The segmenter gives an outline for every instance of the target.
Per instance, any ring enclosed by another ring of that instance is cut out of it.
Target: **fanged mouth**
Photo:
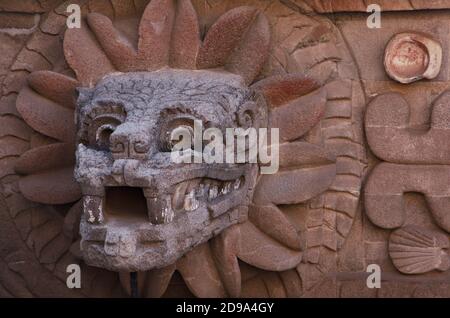
[[[161,194],[147,188],[119,187],[107,187],[105,193],[105,197],[88,196],[84,196],[84,209],[88,216],[88,223],[102,223],[106,220],[117,220],[129,222],[141,222],[149,219],[152,224],[166,224],[172,222],[177,214],[196,211],[203,204],[215,204],[225,199],[232,193],[241,189],[245,182],[245,178],[241,177],[234,180],[222,181],[206,178],[199,178],[179,183],[172,188],[175,190]]]

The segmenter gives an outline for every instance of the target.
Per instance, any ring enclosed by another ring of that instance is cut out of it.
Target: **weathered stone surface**
[[[10,13],[6,12],[4,13],[0,13],[0,28],[4,28],[8,29],[12,28],[21,29],[30,29],[34,27],[36,23],[36,16],[31,14],[15,13]]]
[[[41,172],[27,176],[21,179],[19,184],[21,192],[23,193],[26,198],[32,201],[47,204],[63,204],[77,201],[81,195],[80,187],[79,186],[74,179],[73,175],[72,168],[63,169],[46,172]]]
[[[283,106],[272,110],[269,119],[271,128],[278,128],[280,131],[280,141],[291,141],[299,138],[314,127],[324,114],[326,102],[325,92],[324,90],[320,90],[295,100]],[[298,126],[302,127],[300,130]]]
[[[59,143],[56,143],[45,146],[34,148],[21,155],[16,164],[15,169],[19,174],[30,174],[51,169],[67,166],[72,166],[75,162],[73,154],[74,150],[74,146],[69,144]]]
[[[275,175],[263,175],[260,180],[256,189],[254,199],[257,204],[273,203],[274,204],[294,204],[306,201],[321,193],[329,187],[334,180],[336,175],[336,168],[334,164],[324,166],[282,171]]]
[[[37,92],[41,95],[48,98],[53,101],[64,107],[69,108],[75,108],[76,91],[76,87],[79,85],[76,80],[60,74],[46,71],[44,71],[31,73],[28,79],[29,85]]]
[[[26,140],[30,140],[31,138],[32,131],[29,126],[24,123],[23,121],[16,117],[9,114],[0,117],[0,137],[11,136],[15,136],[21,139]]]
[[[199,68],[213,68],[225,65],[230,55],[239,43],[257,12],[256,8],[250,7],[240,7],[229,12],[223,16],[211,27],[206,36],[199,54],[198,63]],[[223,28],[230,31],[224,34],[222,32]]]
[[[3,0],[0,5],[0,11],[13,12],[39,13],[48,11],[50,9],[54,6],[62,0],[44,0],[46,1],[30,0],[17,1],[11,0]]]
[[[266,235],[248,221],[240,226],[240,231],[241,235],[240,246],[238,256],[243,261],[256,267],[271,271],[282,271],[291,269],[298,265],[302,258],[302,252],[293,250],[285,247]]]
[[[268,205],[266,206],[250,206],[249,213],[249,219],[255,225],[273,238],[293,249],[302,250],[302,243],[295,227],[285,215],[275,205]]]
[[[397,230],[391,234],[389,242],[389,254],[394,264],[399,271],[408,274],[419,274],[429,272],[434,270],[447,271],[450,267],[450,256],[446,251],[450,246],[450,242],[447,236],[439,232],[435,232],[419,227],[409,226],[401,229]]]
[[[366,15],[350,20],[346,19],[341,25],[342,31],[344,33],[353,52],[361,74],[361,79],[375,81],[389,81],[394,84],[383,66],[385,54],[385,49],[392,38],[399,33],[413,33],[422,34],[427,37],[431,37],[442,46],[442,62],[440,74],[435,78],[438,81],[449,81],[449,72],[448,53],[449,42],[447,37],[448,31],[448,27],[447,23],[443,23],[447,18],[443,15],[435,15],[424,12],[415,12],[413,13],[383,13],[382,24],[382,29],[369,29],[367,26],[367,17]],[[400,85],[399,89],[403,89]]]
[[[304,0],[308,5],[316,11],[321,13],[342,12],[367,12],[367,6],[371,3],[366,1],[340,0]],[[450,1],[446,0],[433,1],[421,0],[398,0],[394,1],[388,0],[378,0],[376,4],[380,5],[382,11],[414,10],[435,9],[446,9],[450,8]]]
[[[73,142],[75,135],[75,128],[73,110],[63,107],[39,95],[29,88],[27,87],[22,90],[19,95],[17,100],[16,107],[27,123],[35,130],[45,135],[62,141]]]
[[[373,152],[380,158],[387,161],[397,163],[406,163],[421,164],[425,163],[436,164],[446,164],[450,163],[450,149],[446,148],[446,142],[450,130],[449,127],[450,110],[448,109],[450,100],[450,92],[445,92],[433,102],[431,113],[431,128],[427,131],[414,130],[409,127],[410,109],[408,104],[401,95],[393,93],[382,95],[375,98],[368,106],[365,123],[367,138]]]
[[[235,209],[240,205],[246,205],[246,195],[255,182],[253,164],[226,165],[226,174],[219,166],[213,169],[206,163],[191,165],[180,165],[170,159],[170,145],[167,141],[171,132],[179,126],[173,118],[183,118],[185,125],[193,126],[194,118],[223,128],[239,126],[234,117],[247,102],[254,102],[240,76],[208,71],[162,70],[153,73],[130,73],[118,76],[108,76],[98,83],[92,94],[82,92],[79,99],[78,111],[80,144],[77,151],[76,177],[83,190],[85,205],[85,219],[82,225],[82,248],[85,260],[91,265],[124,271],[145,271],[170,265],[194,247],[205,242],[228,227],[238,222],[240,216]],[[121,191],[108,195],[109,187],[141,188],[140,193],[125,192],[129,203],[112,200]],[[103,127],[110,128],[109,147],[99,140]],[[256,116],[252,125],[259,126],[259,120]],[[99,247],[98,236],[104,243],[105,247]],[[173,108],[173,100],[179,100],[178,105]],[[115,105],[108,104],[114,95]],[[141,202],[130,207],[132,201]],[[151,241],[154,247],[147,247]],[[127,214],[135,215],[128,219]],[[131,98],[135,103],[127,102]],[[266,105],[256,104],[260,108]]]
[[[449,171],[450,167],[448,166],[431,165],[427,166],[413,165],[398,165],[386,163],[382,163],[375,168],[369,179],[365,190],[365,194],[367,214],[372,221],[377,225],[387,229],[395,229],[405,224],[406,220],[403,197],[405,192],[418,192],[423,194],[428,202],[430,211],[438,225],[447,231],[450,231],[450,219],[446,210],[449,198],[448,178],[446,176]]]
[[[64,49],[65,57],[68,63],[74,71],[77,76],[77,79],[84,85],[92,86],[105,75],[114,71],[114,67],[100,48],[99,44],[96,43],[93,35],[89,33],[87,25],[85,24],[79,29],[67,29],[64,39]],[[83,42],[82,46],[78,45]]]
[[[241,280],[241,272],[237,256],[239,249],[240,234],[238,225],[234,225],[222,233],[211,241],[211,251],[224,287],[230,297],[239,297],[241,293],[241,289],[242,285]]]
[[[181,1],[178,5],[173,30],[171,48],[171,54],[169,59],[169,63],[173,68],[190,69],[195,69],[197,58],[201,43],[200,38],[200,28],[196,11],[195,10],[190,1]]]
[[[161,269],[146,272],[142,272],[138,273],[138,283],[139,293],[140,297],[157,298],[161,297],[164,295],[176,268],[175,264]],[[128,295],[131,295],[130,273],[126,272],[119,273],[121,283],[124,289]]]
[[[187,254],[177,262],[177,268],[182,275],[187,285],[193,293],[201,297],[224,297],[226,293],[222,284],[209,248],[208,242],[200,246],[193,251]]]
[[[130,294],[129,271],[138,271],[138,296],[273,297],[448,297],[448,157],[447,143],[449,74],[449,32],[446,1],[378,1],[383,10],[381,29],[367,29],[367,14],[347,14],[348,10],[365,12],[368,1],[317,1],[313,0],[267,1],[253,0],[217,1],[114,0],[110,1],[82,1],[83,29],[65,31],[65,5],[50,10],[50,1],[24,1],[28,8],[5,1],[1,31],[2,55],[0,59],[0,202],[5,196],[6,209],[0,208],[0,253],[0,296],[83,295],[97,297]],[[205,126],[281,128],[280,170],[274,175],[258,175],[258,165],[171,165],[167,132],[194,119],[203,119]],[[420,58],[404,59],[403,50],[387,48],[395,57],[386,59],[390,73],[402,82],[422,78],[405,86],[387,75],[383,62],[388,42],[396,35],[408,34],[414,45],[401,47]],[[67,264],[82,264],[82,293],[71,292],[65,286]],[[382,270],[381,290],[366,288],[368,264],[379,264]],[[429,64],[435,55],[438,42],[442,50],[442,64]],[[203,183],[214,190],[201,198],[196,197]],[[33,14],[41,12],[39,25],[30,25]],[[82,189],[73,179],[74,163]],[[80,90],[77,104],[73,99],[76,87]],[[239,186],[230,194],[230,182]],[[10,30],[13,23],[25,28]],[[76,159],[72,142],[77,139]],[[319,12],[342,12],[331,16]],[[83,198],[71,208],[69,202]],[[427,74],[428,67],[433,66],[434,74]]]

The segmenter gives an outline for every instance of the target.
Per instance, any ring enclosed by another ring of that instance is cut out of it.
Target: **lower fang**
[[[241,180],[239,179],[237,179],[234,183],[234,190],[235,190],[239,189],[241,184]]]
[[[83,197],[83,209],[87,215],[88,217],[88,222],[93,224],[96,223],[101,223],[104,221],[103,212],[103,198],[98,196],[91,196],[87,195]]]
[[[221,191],[221,194],[225,195],[231,192],[231,186],[232,186],[230,182],[226,182],[223,187]]]
[[[212,186],[209,190],[209,199],[211,200],[215,199],[218,195],[218,187],[216,186]]]
[[[164,224],[169,223],[173,221],[174,213],[172,207],[170,195],[165,198],[151,198],[147,197],[147,209],[148,207],[150,221],[154,224]]]
[[[199,201],[196,199],[194,190],[193,190],[187,195],[186,196],[184,202],[184,209],[187,211],[193,211],[199,208]]]
[[[176,212],[182,209],[183,208],[185,193],[187,189],[188,183],[186,182],[183,183],[178,185],[173,196],[172,205]]]
[[[203,198],[205,195],[207,191],[207,189],[204,184],[200,184],[199,188],[197,192],[197,197],[199,198]]]

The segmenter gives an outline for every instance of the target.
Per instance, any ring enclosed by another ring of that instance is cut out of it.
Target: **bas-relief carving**
[[[434,270],[443,271],[450,269],[450,255],[448,254],[449,242],[448,236],[442,233],[415,226],[406,226],[392,233],[389,242],[389,254],[396,268],[403,273],[408,274],[417,274],[426,273]]]
[[[268,59],[271,47],[281,40],[270,33],[269,21],[258,7],[240,6],[225,11],[211,23],[201,41],[197,11],[190,1],[152,1],[144,8],[138,29],[137,47],[123,41],[109,18],[99,13],[88,14],[83,28],[64,31],[64,57],[73,72],[36,71],[29,75],[17,98],[16,107],[21,116],[43,141],[34,144],[17,159],[15,170],[21,176],[16,185],[18,192],[29,201],[51,206],[71,203],[80,199],[65,216],[63,223],[68,235],[64,235],[64,244],[71,245],[70,253],[94,271],[96,267],[118,272],[125,291],[129,290],[129,271],[139,271],[139,286],[141,295],[153,297],[164,294],[175,271],[180,273],[192,294],[205,297],[238,296],[254,292],[245,285],[245,271],[259,269],[276,272],[292,271],[293,294],[301,295],[298,268],[307,249],[307,231],[302,220],[297,220],[295,208],[289,213],[282,211],[289,205],[301,204],[323,193],[337,180],[336,152],[321,146],[322,132],[318,123],[324,116],[339,116],[339,111],[325,115],[328,100],[341,99],[350,107],[339,122],[351,122],[351,85],[330,74],[328,66],[303,75],[291,57],[282,57],[290,66]],[[211,167],[202,164],[177,167],[168,160],[166,134],[180,125],[192,124],[193,119],[201,119],[206,124],[222,127],[280,127],[280,170],[276,175],[258,176],[256,165],[218,165]],[[331,214],[334,206],[341,204],[343,210],[354,213],[359,193],[359,179],[355,177],[353,195],[348,199],[337,190],[325,203],[316,202],[311,211],[319,211],[327,203]],[[347,138],[349,126],[340,130],[330,125],[328,135]],[[335,97],[327,97],[326,81],[339,89]],[[327,244],[336,251],[337,243],[330,230]],[[157,33],[150,25],[156,23],[161,27]],[[308,212],[311,206],[307,203],[300,208]],[[345,217],[344,222],[351,223],[351,217]],[[330,33],[325,27],[320,34]],[[42,159],[52,156],[50,162]],[[295,16],[290,23],[297,23]]]
[[[449,267],[446,163],[446,92],[434,98],[429,128],[419,130],[409,121],[415,110],[397,91],[373,98],[372,85],[359,75],[365,73],[344,25],[339,30],[328,18],[304,13],[310,3],[289,4],[240,1],[228,6],[221,2],[206,9],[202,1],[152,1],[148,4],[123,6],[90,2],[84,9],[86,13],[82,30],[65,30],[61,7],[55,10],[36,33],[27,45],[48,55],[49,49],[41,38],[51,33],[65,39],[53,53],[50,68],[31,60],[25,48],[4,82],[14,83],[21,62],[27,60],[31,74],[22,74],[23,87],[10,84],[15,114],[1,117],[5,124],[2,133],[8,170],[4,169],[2,184],[8,216],[20,231],[8,233],[24,246],[13,246],[5,240],[5,261],[22,279],[12,276],[6,284],[16,295],[72,295],[101,296],[130,294],[129,271],[138,271],[140,296],[153,297],[173,295],[171,285],[180,278],[192,294],[199,297],[242,296],[265,297],[333,297],[358,296],[368,291],[353,287],[363,281],[346,282],[328,273],[365,271],[364,246],[366,226],[360,223],[361,214],[366,215],[377,230],[391,233],[382,243],[398,275],[448,271]],[[203,167],[173,168],[164,157],[164,133],[173,128],[171,119],[183,117],[183,123],[198,117],[211,123],[241,127],[240,114],[251,104],[252,126],[280,127],[280,171],[274,175],[257,175],[255,165],[236,165],[232,171],[220,166],[207,173]],[[441,78],[446,46],[438,35],[401,29],[378,48],[385,57],[386,77],[396,89],[397,80],[419,89],[427,79]],[[431,222],[411,218],[403,197],[410,192],[423,193]],[[78,292],[65,289],[65,265],[81,263],[86,287]],[[210,201],[209,192],[199,192],[200,187],[225,188],[238,182],[240,187]],[[27,287],[34,277],[44,277],[51,288]],[[363,210],[359,204],[360,188],[369,166]],[[127,214],[120,199],[128,197],[138,215]],[[384,163],[366,159],[367,146]],[[17,268],[12,265],[22,260],[31,265]],[[383,59],[368,62],[383,69]],[[160,24],[159,33],[148,25]],[[384,296],[381,291],[370,296]]]
[[[450,217],[448,213],[450,183],[447,176],[449,172],[448,149],[446,149],[449,113],[448,91],[444,91],[430,106],[430,121],[429,128],[412,127],[410,123],[410,106],[400,93],[384,93],[374,98],[367,107],[365,119],[365,127],[368,144],[375,155],[384,162],[377,165],[370,174],[365,189],[365,206],[368,217],[376,225],[385,229],[396,229],[389,237],[389,255],[395,267],[404,274],[418,274],[430,272],[435,270],[444,271],[448,270],[449,255],[445,251],[448,247],[448,238],[445,233],[450,233]],[[442,53],[441,44],[424,34],[402,33],[393,37],[386,47],[385,64],[386,71],[392,79],[404,84],[408,84],[423,78],[435,78],[440,71]],[[419,193],[424,196],[429,211],[435,223],[441,230],[434,231],[408,220],[404,202],[406,193]]]

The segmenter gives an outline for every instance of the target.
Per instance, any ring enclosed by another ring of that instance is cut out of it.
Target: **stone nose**
[[[150,143],[149,136],[141,132],[127,132],[115,131],[110,138],[110,149],[114,159],[145,159],[150,149]]]

